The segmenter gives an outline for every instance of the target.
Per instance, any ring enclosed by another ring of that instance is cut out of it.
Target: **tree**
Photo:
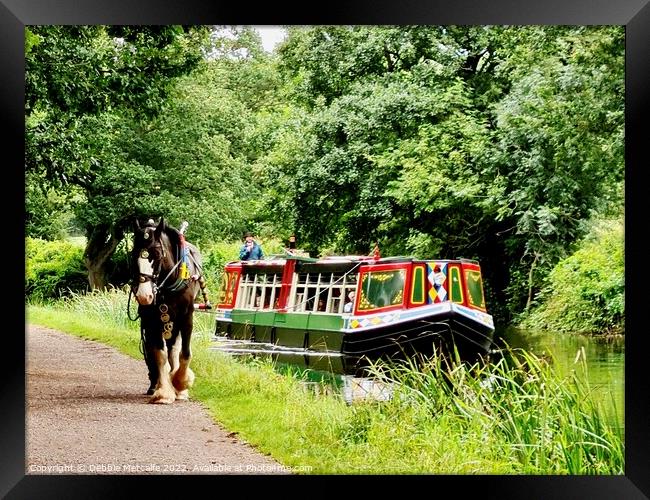
[[[495,309],[507,304],[498,314],[502,318],[525,308],[540,288],[541,278],[581,236],[585,221],[595,213],[622,204],[623,142],[624,35],[621,27],[493,27],[489,26],[347,27],[293,28],[280,51],[280,67],[292,104],[302,110],[292,110],[268,160],[266,170],[281,178],[275,183],[286,187],[270,202],[286,208],[302,238],[315,251],[369,251],[374,240],[392,254],[478,258],[482,263]]]
[[[249,27],[236,30],[234,39],[218,36],[205,45],[206,29],[152,28],[100,28],[54,29],[48,45],[39,47],[42,53],[31,55],[38,61],[62,53],[72,60],[81,59],[85,67],[82,74],[66,65],[60,76],[33,74],[31,80],[45,79],[45,90],[35,89],[27,109],[42,108],[46,110],[29,113],[32,159],[28,166],[29,178],[46,181],[43,185],[69,193],[82,193],[73,204],[76,221],[85,228],[88,242],[84,255],[92,288],[106,286],[108,262],[135,219],[161,215],[179,226],[182,219],[190,222],[189,234],[194,242],[238,235],[256,214],[258,191],[255,185],[253,164],[262,146],[258,139],[256,115],[273,103],[274,77],[259,41]],[[101,69],[102,79],[87,75],[88,67]],[[89,97],[74,89],[82,86],[95,93]],[[151,72],[146,88],[141,73]],[[64,93],[73,88],[73,99]],[[216,44],[221,52],[211,50]]]
[[[147,182],[146,176],[138,178],[137,166],[125,159],[113,145],[114,129],[123,120],[143,121],[156,115],[172,87],[173,78],[189,72],[202,58],[202,41],[208,31],[204,28],[184,28],[180,26],[142,27],[116,26],[38,26],[26,29],[26,186],[37,185],[69,195],[82,193],[90,204],[101,193],[111,189],[111,182],[125,179],[125,165],[134,169],[134,177],[121,185],[134,185],[133,181]],[[114,208],[113,203],[102,207],[117,218],[111,223],[100,222],[90,215],[83,221],[88,237],[88,245],[84,254],[92,288],[105,286],[104,267],[121,239],[130,215]],[[138,193],[122,193],[126,197]]]
[[[493,136],[494,146],[486,162],[491,170],[496,189],[490,202],[498,208],[497,219],[506,222],[511,231],[506,235],[506,250],[513,270],[520,278],[512,281],[507,290],[514,311],[528,308],[547,272],[572,249],[572,245],[584,235],[584,221],[611,205],[622,206],[620,194],[624,171],[624,32],[618,27],[590,28],[579,27],[566,31],[562,38],[552,40],[559,47],[524,72],[521,68],[507,95],[493,106],[496,126]]]

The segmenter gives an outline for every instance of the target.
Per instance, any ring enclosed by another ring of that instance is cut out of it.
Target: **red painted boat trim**
[[[220,303],[216,306],[219,308],[228,309],[233,309],[234,307],[239,290],[239,283],[241,278],[242,272],[242,263],[232,263],[228,264],[224,267],[224,272],[228,274],[235,272],[237,273],[237,277],[233,289],[232,298],[230,303]],[[233,278],[228,277],[228,281]]]
[[[281,288],[279,300],[278,305],[279,312],[287,312],[286,307],[290,296],[294,273],[296,264],[296,260],[287,260],[283,269]]]

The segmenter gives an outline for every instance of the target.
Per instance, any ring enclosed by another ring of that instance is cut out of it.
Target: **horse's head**
[[[165,234],[166,225],[162,217],[157,227],[151,219],[147,224],[141,227],[137,220],[134,235],[134,244],[132,257],[134,261],[134,268],[137,274],[134,278],[133,291],[137,301],[141,305],[150,305],[154,302],[157,289],[157,280],[162,270],[169,267],[168,263],[173,261],[172,251],[169,244],[169,240]]]

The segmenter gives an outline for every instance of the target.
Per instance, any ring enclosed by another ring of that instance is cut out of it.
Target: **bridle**
[[[162,261],[165,257],[166,253],[165,254],[164,246],[160,245],[160,251],[161,257],[152,259],[153,264],[153,268],[155,268],[154,274],[139,272],[139,282],[143,283],[150,280],[153,281],[159,276],[161,265],[162,267]],[[144,259],[148,260],[149,256],[149,249],[142,249],[139,254],[139,259]]]
[[[180,276],[173,282],[165,286],[165,284],[182,262],[182,248],[177,249],[178,256],[175,263],[166,274],[163,279],[159,281],[162,268],[162,264],[167,254],[165,250],[165,246],[160,240],[154,244],[140,250],[137,259],[138,271],[137,280],[132,285],[132,293],[136,295],[139,285],[148,281],[152,281],[152,291],[154,298],[152,303],[156,303],[156,299],[158,292],[164,289],[169,292],[176,292],[185,288],[188,284],[188,279],[184,279]],[[150,254],[154,250],[154,256],[151,260],[151,272],[147,272],[142,270],[148,266],[144,263],[149,262]],[[145,241],[153,237],[150,232],[145,231],[144,236]]]
[[[158,282],[162,266],[162,263],[166,256],[165,247],[161,241],[158,241],[153,244],[139,250],[136,261],[138,274],[131,286],[131,292],[135,295],[140,285],[150,281],[152,284],[152,291],[154,298],[153,303],[155,303],[157,292],[162,286]],[[153,238],[153,231],[149,231],[145,230],[143,237],[146,241]],[[173,267],[163,281],[164,282],[174,269]],[[153,258],[149,258],[153,252]]]

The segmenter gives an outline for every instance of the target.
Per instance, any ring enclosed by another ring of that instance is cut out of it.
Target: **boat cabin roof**
[[[226,264],[225,268],[241,267],[244,269],[262,269],[281,268],[285,266],[288,261],[296,261],[296,265],[302,268],[329,268],[348,267],[355,264],[370,265],[375,265],[414,262],[424,262],[434,260],[439,263],[450,262],[464,262],[478,264],[475,260],[462,258],[454,259],[420,259],[410,256],[400,256],[377,258],[373,256],[357,255],[328,256],[319,258],[312,258],[303,256],[288,254],[283,255],[272,255],[263,259],[258,260],[240,261],[231,261]]]

